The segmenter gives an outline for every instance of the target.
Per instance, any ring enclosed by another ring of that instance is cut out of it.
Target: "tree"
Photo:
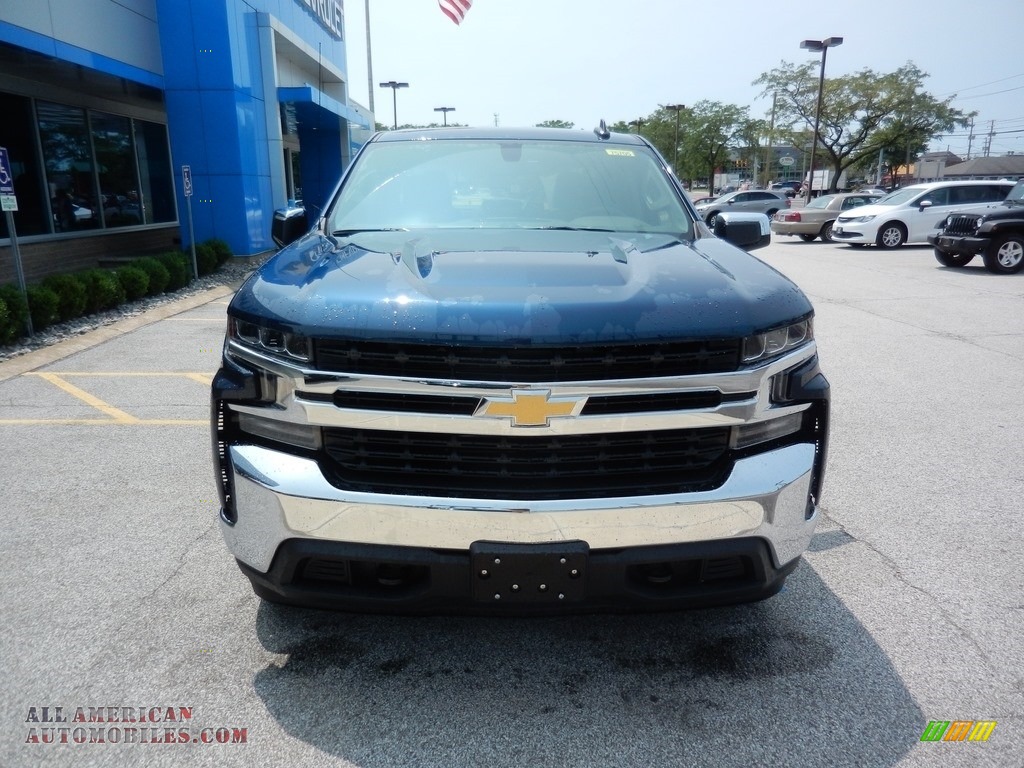
[[[829,191],[835,191],[840,177],[846,169],[867,163],[881,150],[906,149],[920,146],[958,126],[965,126],[972,116],[950,106],[955,94],[942,102],[923,90],[923,81],[928,75],[909,62],[894,72],[881,75],[867,68],[855,74],[825,78],[816,157],[820,157],[822,167],[832,170]],[[798,131],[813,127],[817,103],[819,76],[818,65],[814,60],[799,66],[785,61],[776,68],[760,76],[753,84],[764,86],[762,96],[775,96],[777,132],[782,136],[788,136],[798,151],[809,152],[809,144],[798,140]]]
[[[546,120],[535,125],[535,127],[543,128],[547,127],[552,128],[562,128],[571,129],[575,126],[573,122],[561,120]]]
[[[680,166],[688,178],[701,177],[706,173],[710,186],[713,191],[715,170],[722,166],[728,157],[730,148],[737,147],[745,130],[749,128],[748,108],[706,100],[700,100],[685,112],[685,128],[681,128],[680,143]]]

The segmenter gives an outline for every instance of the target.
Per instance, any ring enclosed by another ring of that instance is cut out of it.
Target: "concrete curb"
[[[76,353],[92,348],[107,341],[164,319],[196,308],[226,296],[231,297],[237,289],[238,285],[224,285],[156,307],[139,315],[114,322],[109,325],[89,331],[74,338],[64,340],[47,347],[26,353],[0,363],[0,383],[7,380],[56,362]]]

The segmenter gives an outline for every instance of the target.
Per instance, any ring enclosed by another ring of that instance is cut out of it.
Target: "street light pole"
[[[405,88],[409,87],[409,83],[405,82],[397,82],[393,80],[386,82],[382,82],[378,85],[383,88],[391,88],[393,91],[393,109],[394,129],[397,130],[397,90],[400,88]]]
[[[447,113],[451,111],[455,111],[455,107],[438,107],[433,109],[434,111],[443,113],[444,121],[444,126],[447,126]]]
[[[814,178],[815,153],[819,137],[820,116],[821,110],[827,48],[842,45],[843,37],[830,37],[824,40],[805,40],[801,42],[800,47],[815,52],[821,51],[821,60],[817,101],[810,159],[809,177],[806,201],[810,202],[813,190]]]
[[[679,115],[681,110],[685,109],[685,105],[681,104],[673,104],[671,105],[663,105],[664,109],[675,112],[675,138],[673,158],[673,171],[678,175],[678,155],[679,133]]]

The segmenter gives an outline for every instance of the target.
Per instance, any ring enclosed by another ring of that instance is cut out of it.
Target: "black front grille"
[[[595,435],[517,437],[432,434],[346,429],[323,429],[324,445],[328,459],[321,463],[326,476],[337,487],[369,493],[534,500],[607,497],[692,492],[714,489],[722,484],[733,466],[728,450],[729,428],[618,433]]]
[[[323,371],[386,376],[487,381],[553,382],[643,378],[727,372],[739,367],[741,339],[611,345],[546,346],[473,346],[460,342],[454,345],[327,340],[314,341],[316,367]]]
[[[950,217],[943,231],[943,234],[952,235],[973,235],[976,230],[979,217],[974,215],[961,215]]]

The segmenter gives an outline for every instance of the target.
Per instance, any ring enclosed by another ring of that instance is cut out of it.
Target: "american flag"
[[[453,21],[457,25],[461,23],[472,4],[472,0],[438,0],[441,11]]]

